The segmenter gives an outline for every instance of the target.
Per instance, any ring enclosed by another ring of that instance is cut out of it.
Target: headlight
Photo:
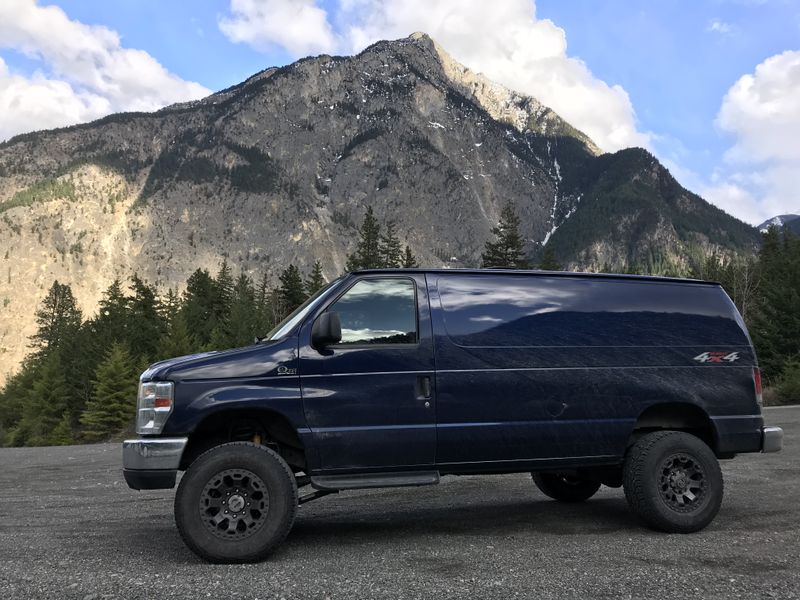
[[[137,406],[137,418],[136,429],[138,434],[159,434],[172,411],[174,394],[174,384],[170,382],[141,382],[139,388]]]

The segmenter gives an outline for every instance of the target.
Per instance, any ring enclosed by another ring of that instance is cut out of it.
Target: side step
[[[414,472],[382,473],[375,473],[351,475],[327,475],[311,477],[311,484],[315,489],[333,491],[357,489],[414,486],[433,485],[439,483],[439,471],[416,471]]]

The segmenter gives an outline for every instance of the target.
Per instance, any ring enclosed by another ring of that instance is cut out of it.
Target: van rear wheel
[[[263,559],[284,540],[292,526],[298,504],[298,496],[294,475],[282,457],[270,449],[247,442],[234,442],[218,446],[206,452],[193,462],[182,478],[175,497],[175,518],[178,529],[185,543],[198,556],[212,562],[224,563],[253,562]]]
[[[626,498],[631,508],[649,527],[671,533],[689,533],[703,529],[714,519],[721,505],[723,494],[723,480],[718,461],[712,450],[702,440],[688,433],[676,431],[661,431],[648,434],[639,439],[629,450],[624,464],[623,483]]]
[[[582,502],[592,497],[599,490],[601,483],[582,479],[568,475],[553,473],[533,473],[532,477],[536,485],[545,495],[556,500],[564,502]]]

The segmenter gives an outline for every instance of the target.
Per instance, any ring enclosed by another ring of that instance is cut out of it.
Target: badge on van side
[[[732,363],[740,358],[739,352],[713,351],[711,352],[705,352],[693,358],[693,360],[703,363],[724,363],[722,362]]]
[[[297,374],[297,369],[295,368],[289,368],[284,366],[280,366],[277,370],[277,374],[280,375],[293,375]]]

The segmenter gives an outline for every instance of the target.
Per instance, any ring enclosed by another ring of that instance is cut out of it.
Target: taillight
[[[756,400],[759,406],[763,406],[762,387],[762,383],[760,369],[757,367],[753,367],[753,374],[754,384],[755,388]]]

